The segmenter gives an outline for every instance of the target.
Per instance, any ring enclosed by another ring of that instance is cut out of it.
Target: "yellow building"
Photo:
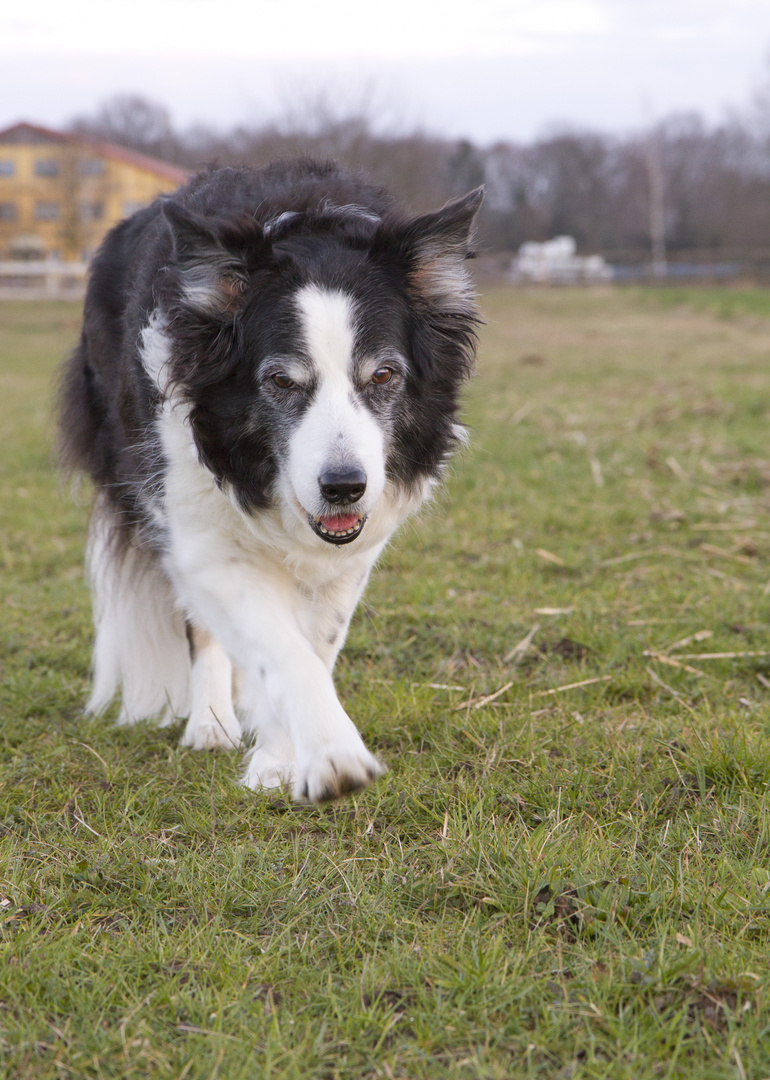
[[[65,260],[90,258],[109,229],[119,221],[153,200],[158,194],[175,190],[189,176],[185,170],[149,156],[100,140],[59,132],[22,122],[0,132],[0,259],[57,257]]]

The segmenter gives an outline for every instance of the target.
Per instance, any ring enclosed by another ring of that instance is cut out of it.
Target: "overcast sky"
[[[91,113],[102,99],[119,92],[138,93],[168,106],[175,124],[183,127],[199,121],[227,129],[237,123],[257,124],[321,92],[338,103],[342,115],[370,98],[383,125],[423,129],[486,143],[498,139],[528,140],[552,126],[562,124],[623,133],[673,111],[696,110],[712,121],[747,106],[758,86],[770,84],[770,0],[390,0],[379,5],[360,0],[66,0],[36,0],[27,4],[6,0],[0,15],[0,126],[22,118],[56,127],[76,114]]]

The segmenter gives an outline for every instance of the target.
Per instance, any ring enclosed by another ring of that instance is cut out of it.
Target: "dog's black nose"
[[[360,500],[366,490],[367,476],[361,469],[356,468],[338,471],[329,470],[324,472],[319,476],[318,481],[321,492],[326,501],[332,504],[345,503],[354,503]]]

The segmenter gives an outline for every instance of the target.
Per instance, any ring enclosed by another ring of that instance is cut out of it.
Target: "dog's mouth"
[[[347,544],[355,540],[360,535],[367,518],[354,513],[343,514],[317,517],[309,516],[308,520],[313,531],[326,542],[337,545]]]

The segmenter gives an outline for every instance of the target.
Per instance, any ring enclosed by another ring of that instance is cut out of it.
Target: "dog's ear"
[[[372,244],[371,257],[405,275],[410,296],[409,345],[415,373],[422,378],[440,380],[445,387],[455,387],[472,370],[475,352],[476,330],[479,322],[472,285],[464,263],[472,255],[471,244],[475,217],[483,200],[484,188],[477,188],[459,199],[449,202],[440,210],[408,220],[385,218]]]
[[[420,216],[407,223],[401,237],[401,246],[408,256],[411,266],[412,285],[425,299],[443,306],[453,306],[453,302],[466,303],[468,295],[469,280],[463,264],[472,255],[471,244],[475,218],[484,198],[484,187],[480,187],[459,198],[448,203],[440,210]]]
[[[233,222],[203,217],[173,201],[163,203],[163,213],[171,234],[173,243],[173,264],[178,273],[183,300],[192,308],[202,314],[214,316],[231,316],[240,308],[249,278],[249,271],[269,246],[259,225],[251,219]]]

